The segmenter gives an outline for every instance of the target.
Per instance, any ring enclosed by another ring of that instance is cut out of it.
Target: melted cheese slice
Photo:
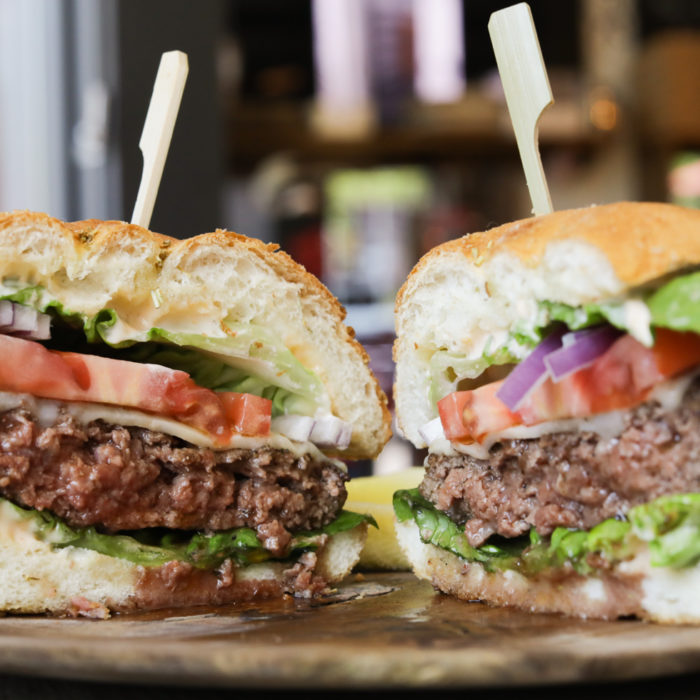
[[[344,463],[338,460],[330,460],[311,442],[297,442],[275,432],[266,437],[255,437],[232,434],[229,444],[223,445],[216,443],[205,433],[170,418],[150,414],[140,411],[111,405],[80,402],[62,402],[54,400],[38,398],[30,395],[8,392],[0,392],[0,412],[22,407],[30,411],[41,426],[48,427],[56,421],[61,411],[67,412],[83,424],[98,420],[115,425],[139,427],[179,438],[196,446],[219,451],[231,449],[247,449],[252,450],[267,446],[274,449],[287,450],[299,457],[308,454],[321,461],[331,461],[346,470]]]

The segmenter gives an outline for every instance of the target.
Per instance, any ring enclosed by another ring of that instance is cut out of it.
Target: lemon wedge
[[[415,467],[385,475],[355,478],[347,483],[348,498],[344,506],[346,510],[371,514],[377,522],[378,529],[370,526],[366,543],[363,549],[358,565],[361,570],[411,570],[409,563],[398,545],[395,534],[392,500],[394,492],[401,489],[417,488],[423,477],[425,470],[421,467]]]

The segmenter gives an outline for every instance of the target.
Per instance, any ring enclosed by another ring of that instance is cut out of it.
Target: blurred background
[[[442,241],[530,214],[530,204],[486,26],[491,12],[514,3],[483,0],[54,0],[0,0],[0,210],[28,208],[66,219],[130,218],[143,166],[138,144],[161,52],[178,48],[189,55],[190,71],[151,227],[179,238],[222,227],[278,243],[326,283],[348,309],[349,321],[370,353],[372,365],[389,395],[392,381],[393,298],[418,256]],[[627,199],[669,201],[700,207],[700,3],[694,0],[530,0],[555,99],[540,123],[540,147],[555,209]],[[376,462],[353,466],[355,473],[388,472],[420,462],[422,456],[396,437]]]

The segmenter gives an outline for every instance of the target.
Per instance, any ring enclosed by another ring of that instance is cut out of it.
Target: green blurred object
[[[672,159],[668,175],[668,187],[671,200],[674,204],[694,208],[700,208],[700,151],[684,151],[675,155]]]
[[[340,170],[329,175],[324,186],[326,206],[324,225],[323,260],[324,281],[335,295],[344,303],[368,303],[392,300],[415,262],[417,255],[415,224],[417,215],[429,208],[432,194],[431,178],[427,170],[417,167],[405,166],[362,169]]]

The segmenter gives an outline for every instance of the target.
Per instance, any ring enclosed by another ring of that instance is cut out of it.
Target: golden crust
[[[560,211],[547,215],[510,222],[485,232],[477,232],[445,243],[428,252],[409,275],[409,280],[430,260],[448,252],[461,252],[470,264],[483,263],[494,255],[505,251],[513,253],[528,267],[537,267],[543,257],[545,249],[551,242],[572,239],[583,240],[601,250],[608,259],[619,279],[629,287],[639,286],[677,270],[700,263],[700,211],[663,203],[638,202],[621,202],[612,204]],[[396,309],[400,307],[407,287],[408,279],[397,296]]]
[[[370,359],[365,349],[355,338],[354,328],[342,324],[347,315],[345,309],[331,292],[320,282],[316,276],[310,273],[276,244],[265,244],[258,240],[234,232],[218,229],[211,233],[202,234],[186,240],[168,239],[175,242],[168,254],[190,253],[199,247],[214,243],[224,247],[242,245],[269,264],[279,276],[287,281],[300,285],[302,296],[313,296],[316,302],[325,306],[327,313],[334,318],[338,327],[343,329],[344,336],[343,340],[352,346],[354,352],[358,354],[363,364],[369,369]],[[373,385],[374,395],[380,405],[382,414],[381,425],[377,443],[378,449],[371,455],[353,448],[339,456],[364,458],[368,456],[375,456],[391,437],[391,417],[388,407],[388,399],[375,378]],[[158,234],[150,234],[162,238],[169,238]]]
[[[397,295],[395,316],[397,336],[394,347],[396,374],[394,397],[399,430],[418,447],[426,446],[419,429],[437,415],[431,396],[433,374],[429,364],[434,353],[440,349],[458,356],[479,357],[487,344],[503,342],[519,324],[532,324],[540,302],[549,301],[575,306],[623,298],[641,286],[656,286],[671,274],[700,265],[700,211],[666,204],[624,202],[565,211],[509,223],[485,232],[474,233],[436,247],[421,258]]]
[[[154,315],[152,294],[162,284],[171,284],[168,274],[186,272],[185,277],[195,278],[198,271],[195,264],[189,263],[199,254],[226,261],[226,256],[245,252],[261,261],[260,268],[271,269],[280,281],[295,289],[305,314],[313,307],[315,319],[301,319],[306,329],[322,325],[325,334],[332,338],[324,352],[327,356],[334,342],[351,366],[347,371],[365,386],[355,391],[365,395],[355,400],[354,413],[359,403],[371,417],[353,436],[350,448],[341,455],[346,458],[365,458],[375,456],[391,436],[387,399],[370,370],[367,353],[354,337],[354,331],[343,323],[346,313],[344,308],[322,283],[277,246],[221,229],[182,240],[159,234],[126,222],[91,220],[63,222],[46,214],[27,211],[0,213],[0,255],[6,259],[0,265],[0,274],[7,275],[23,268],[29,270],[28,275],[38,283],[46,278],[57,289],[64,289],[84,298],[85,307],[75,309],[88,313],[95,311],[89,305],[102,303],[98,292],[111,301],[131,323],[135,317],[150,322]],[[199,297],[209,280],[197,279],[198,288],[192,287],[192,298],[170,295],[160,316],[201,313],[213,303],[225,305],[227,300],[219,288],[216,303]],[[117,255],[126,271],[120,270],[114,281],[103,282],[113,261],[117,265]],[[343,400],[338,391],[331,391],[331,401],[341,405]],[[328,376],[333,373],[333,359],[324,359]],[[200,276],[213,273],[210,268],[201,268]],[[228,310],[218,309],[224,318]],[[212,288],[217,282],[211,278]]]

